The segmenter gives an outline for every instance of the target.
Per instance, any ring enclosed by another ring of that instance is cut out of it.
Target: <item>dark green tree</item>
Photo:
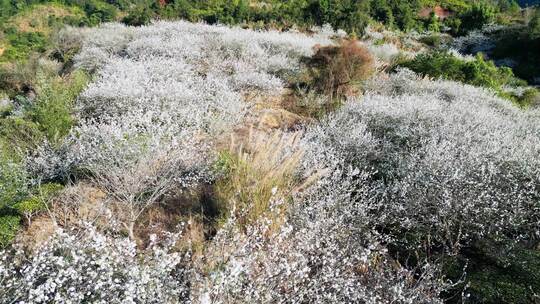
[[[465,34],[472,30],[482,28],[483,26],[492,22],[495,20],[496,14],[494,7],[484,3],[475,4],[471,8],[460,15],[461,22],[460,33]]]

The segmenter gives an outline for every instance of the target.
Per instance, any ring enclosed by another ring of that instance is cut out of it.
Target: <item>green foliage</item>
[[[3,146],[3,153],[11,158],[16,160],[20,158],[26,151],[30,151],[43,141],[44,135],[39,128],[34,122],[26,120],[20,117],[8,117],[0,119],[0,142]]]
[[[17,203],[13,206],[15,210],[21,214],[33,214],[40,211],[45,210],[45,205],[43,201],[39,198],[34,196],[31,197]]]
[[[540,251],[526,247],[521,244],[501,244],[482,242],[465,249],[462,254],[450,259],[446,264],[445,272],[450,279],[459,280],[461,275],[461,270],[465,268],[467,275],[464,280],[468,285],[465,292],[470,294],[469,303],[535,303],[534,294],[540,294]],[[464,287],[461,283],[456,289],[450,292],[455,292]],[[456,301],[448,301],[452,304]]]
[[[527,89],[524,93],[519,96],[511,96],[511,97],[516,103],[518,105],[523,108],[527,108],[531,106],[538,105],[540,105],[540,94],[538,90],[533,88],[529,88],[531,89]]]
[[[396,6],[398,13],[395,17],[395,21],[398,28],[405,31],[408,31],[419,27],[419,23],[416,19],[417,12],[408,4],[410,2],[404,2],[402,1]]]
[[[29,111],[28,116],[38,125],[40,130],[45,134],[49,141],[56,142],[68,134],[74,122],[72,115],[72,111],[74,100],[85,86],[89,79],[88,75],[81,71],[77,71],[67,79],[58,78],[52,79],[39,79],[38,84],[38,96],[37,101]]]
[[[391,26],[394,24],[394,16],[390,6],[388,4],[385,0],[381,0],[377,1],[372,1],[371,4],[371,14],[372,16],[375,20]]]
[[[142,5],[137,5],[129,11],[129,14],[122,19],[122,22],[127,25],[134,26],[139,26],[146,25],[151,21],[153,13],[150,9],[149,7]]]
[[[42,185],[36,189],[33,195],[13,205],[13,208],[19,213],[24,215],[28,218],[37,213],[42,211],[46,209],[46,204],[57,194],[63,189],[63,185],[52,183],[48,183]]]
[[[6,61],[23,60],[27,58],[33,52],[41,52],[45,51],[47,46],[48,42],[46,38],[42,33],[36,32],[19,32],[15,30],[11,29],[6,36],[8,43],[8,47],[4,51],[2,55],[2,61]]]
[[[14,215],[0,215],[0,248],[3,248],[11,244],[17,233],[20,227],[20,216]]]
[[[418,16],[419,10],[423,7],[428,5],[417,0],[410,1],[392,0],[373,0],[370,4],[370,9],[369,13],[374,20],[382,23],[391,28],[394,27],[404,31],[408,31],[414,29],[423,29],[424,25],[422,20]]]
[[[450,33],[454,35],[456,35],[460,33],[461,29],[462,20],[457,17],[449,17],[451,18],[447,18],[444,22],[444,25],[450,28]]]
[[[533,29],[536,25],[529,23],[529,26],[516,27],[503,31],[497,36],[495,48],[490,56],[495,60],[505,60],[512,59],[516,65],[512,69],[516,75],[530,82],[535,82],[535,78],[540,77],[540,37],[536,38]],[[538,20],[540,25],[540,16]]]
[[[430,15],[430,18],[428,22],[427,29],[432,32],[439,32],[440,30],[440,25],[438,17],[436,16],[434,12],[433,11]]]
[[[0,156],[0,209],[9,208],[25,197],[27,192],[26,181],[26,176],[22,166],[14,162],[2,153]]]
[[[112,5],[106,2],[97,0],[86,0],[79,4],[87,15],[87,20],[88,25],[93,26],[103,22],[110,22],[115,20],[117,13],[117,9]]]
[[[439,47],[441,44],[441,39],[440,35],[436,34],[431,34],[433,35],[426,36],[421,38],[420,41],[424,43],[429,46],[434,47]]]
[[[494,21],[496,16],[496,11],[494,7],[487,4],[480,2],[482,3],[475,3],[471,8],[459,15],[461,22],[459,34],[465,34],[472,30],[481,28],[485,25],[490,23]]]
[[[528,33],[529,39],[534,40],[540,39],[540,8],[539,8],[535,10],[535,12],[531,18],[528,25]]]
[[[420,74],[436,78],[441,78],[458,81],[472,85],[485,87],[493,89],[502,94],[502,86],[517,86],[527,84],[523,81],[515,77],[511,69],[505,67],[499,68],[491,61],[486,61],[480,53],[472,60],[468,61],[460,59],[445,51],[437,51],[430,53],[422,54],[418,55],[415,59],[401,63],[400,66],[406,67]]]

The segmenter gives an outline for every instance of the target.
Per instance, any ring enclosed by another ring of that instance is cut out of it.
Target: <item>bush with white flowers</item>
[[[141,253],[137,250],[134,242],[126,238],[116,238],[99,233],[89,226],[86,231],[76,232],[58,230],[52,239],[47,243],[33,256],[29,258],[21,251],[9,254],[3,251],[0,255],[0,303],[187,303],[190,297],[189,280],[191,273],[189,267],[189,255],[172,252],[171,247],[177,236],[171,235],[167,243],[160,245],[154,243]]]
[[[538,238],[540,217],[538,201],[540,194],[540,127],[538,115],[533,112],[524,112],[486,90],[447,81],[432,81],[420,79],[409,71],[403,70],[387,79],[378,79],[373,82],[371,91],[361,101],[351,100],[341,109],[309,132],[306,140],[312,148],[306,159],[306,168],[324,165],[347,164],[371,174],[372,187],[378,190],[367,207],[373,215],[371,222],[398,237],[406,233],[417,236],[433,245],[453,250],[468,242],[488,237],[494,239],[508,238],[513,240]],[[412,248],[418,244],[412,241]]]
[[[447,284],[440,275],[437,266],[424,263],[416,269],[406,269],[390,258],[384,244],[384,238],[371,227],[367,205],[378,190],[370,187],[367,174],[347,169],[335,170],[304,193],[296,197],[292,208],[288,210],[285,222],[277,232],[272,230],[273,221],[263,217],[255,225],[250,226],[245,236],[240,232],[223,228],[214,241],[216,251],[215,255],[224,257],[218,269],[212,271],[199,297],[210,303],[276,303],[284,299],[290,303],[443,303],[438,297]],[[236,248],[224,255],[218,250],[232,245]],[[283,201],[277,200],[273,202],[273,210],[278,210]]]
[[[117,24],[107,24],[85,34],[81,51],[75,58],[75,65],[96,73],[96,77],[78,99],[76,106],[79,122],[62,144],[55,147],[45,144],[28,159],[28,167],[37,180],[64,179],[74,172],[85,173],[118,201],[146,206],[157,201],[170,190],[188,187],[208,178],[212,157],[209,147],[215,136],[227,131],[243,117],[247,107],[242,97],[246,90],[275,93],[283,88],[283,77],[298,71],[301,57],[310,55],[315,44],[327,44],[331,42],[322,34],[309,37],[298,33],[256,32],[242,29],[183,22],[157,22],[148,27],[132,28]],[[143,208],[134,213],[134,217],[141,212]]]
[[[538,240],[540,236],[540,110],[522,111],[488,90],[448,81],[423,79],[407,69],[391,75],[384,74],[364,84],[368,92],[360,99],[349,99],[339,110],[307,128],[300,145],[302,161],[294,180],[302,185],[293,189],[274,189],[269,208],[256,220],[239,226],[237,215],[251,210],[233,210],[238,204],[247,209],[251,205],[230,203],[231,215],[220,223],[196,259],[173,250],[174,237],[160,247],[154,242],[145,250],[136,250],[134,229],[137,219],[151,205],[162,201],[165,196],[213,179],[213,142],[240,122],[248,109],[243,94],[273,94],[283,89],[286,78],[300,72],[301,57],[312,55],[314,45],[327,45],[332,32],[324,28],[311,37],[297,33],[262,32],[184,22],[156,22],[138,29],[110,23],[85,33],[81,51],[75,58],[75,65],[96,73],[94,80],[76,101],[78,123],[62,143],[42,145],[27,160],[28,173],[36,182],[82,176],[108,196],[106,201],[119,205],[125,216],[113,220],[123,225],[129,237],[104,234],[90,227],[85,231],[60,231],[30,258],[19,252],[0,253],[0,302],[71,303],[443,303],[442,294],[452,286],[442,274],[442,266],[428,254],[418,254],[410,264],[398,254],[429,249],[449,255],[478,240]],[[397,51],[381,47],[379,57],[393,58]],[[372,39],[380,39],[378,33],[367,31]],[[18,182],[18,174],[3,175]]]

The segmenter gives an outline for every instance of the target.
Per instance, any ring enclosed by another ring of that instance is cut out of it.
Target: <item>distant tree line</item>
[[[122,20],[129,25],[144,25],[154,18],[181,18],[193,21],[204,21],[208,23],[241,24],[255,24],[288,28],[293,25],[308,27],[327,23],[351,33],[361,33],[367,24],[372,21],[378,21],[391,28],[405,31],[414,30],[437,30],[449,28],[456,34],[460,34],[494,20],[498,14],[507,14],[519,11],[519,4],[514,0],[479,0],[475,1],[453,0],[299,0],[280,1],[276,0],[259,1],[235,0],[68,0],[44,1],[40,0],[0,0],[0,19],[8,17],[33,4],[52,2],[81,8],[87,17],[77,21],[83,25],[91,25],[114,20],[120,11],[127,15]],[[421,9],[437,6],[448,9],[452,16],[441,21],[433,12],[428,18],[418,15]]]

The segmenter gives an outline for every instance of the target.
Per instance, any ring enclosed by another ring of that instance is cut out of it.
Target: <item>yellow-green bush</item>
[[[298,148],[300,133],[288,135],[277,132],[270,139],[254,136],[250,138],[245,146],[228,151],[222,152],[217,163],[217,168],[224,174],[222,178],[218,180],[214,188],[215,195],[220,205],[222,211],[226,216],[233,210],[242,228],[263,216],[269,216],[270,206],[273,197],[277,199],[286,198],[299,183],[295,173],[303,152]]]
[[[35,190],[33,195],[13,205],[14,209],[20,214],[25,216],[29,220],[34,215],[42,211],[46,210],[48,202],[57,194],[63,189],[62,185],[54,183],[48,183],[40,186]]]
[[[0,248],[6,247],[11,244],[17,233],[20,227],[20,217],[16,215],[0,215]]]
[[[38,80],[38,94],[37,101],[30,111],[29,115],[39,128],[45,135],[49,141],[56,142],[68,134],[74,122],[72,114],[75,99],[84,88],[89,79],[88,75],[81,71],[77,71],[66,78],[56,77],[52,79],[44,78]]]
[[[0,209],[12,206],[26,195],[27,190],[26,185],[26,175],[21,165],[13,162],[5,156],[0,155]]]
[[[31,121],[29,121],[19,117],[9,117],[0,119],[0,144],[4,146],[2,150],[5,154],[10,156],[11,158],[18,159],[27,151],[31,150],[38,146],[43,141],[44,136],[37,125]]]

